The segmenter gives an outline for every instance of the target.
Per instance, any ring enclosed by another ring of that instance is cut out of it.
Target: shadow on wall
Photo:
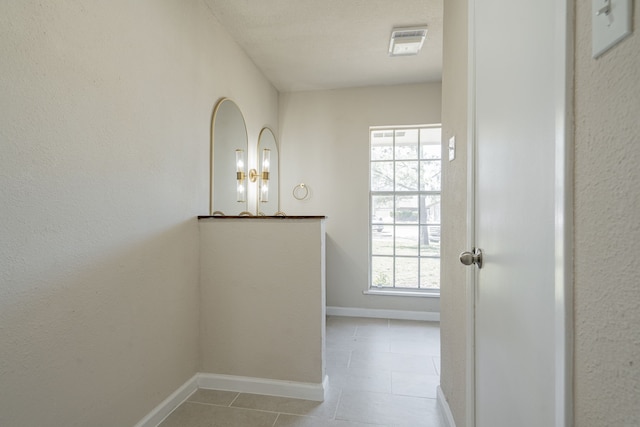
[[[357,298],[362,296],[362,292],[367,288],[368,274],[367,263],[362,264],[351,254],[341,248],[331,236],[327,233],[326,240],[326,266],[327,306],[347,307],[356,305],[353,301]],[[348,283],[352,285],[346,289],[341,289],[337,287],[339,283]],[[355,295],[346,295],[345,292],[351,292]]]

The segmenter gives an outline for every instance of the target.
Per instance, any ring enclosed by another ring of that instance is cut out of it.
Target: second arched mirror
[[[238,106],[228,98],[224,98],[219,101],[214,110],[212,122],[211,143],[210,198],[210,213],[219,212],[229,215],[236,215],[247,210],[247,191],[245,175],[247,160],[248,140],[245,120]],[[243,168],[241,181],[239,168]]]
[[[260,180],[260,185],[258,193],[258,197],[257,210],[259,214],[268,215],[276,215],[279,211],[279,158],[277,141],[271,129],[266,127],[261,130],[258,141],[258,151],[257,155]]]

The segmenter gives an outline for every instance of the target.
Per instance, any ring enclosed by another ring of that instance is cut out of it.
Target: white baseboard
[[[133,427],[155,427],[159,424],[174,410],[189,398],[199,388],[231,391],[276,396],[318,401],[324,401],[325,393],[328,388],[328,379],[326,375],[322,383],[306,383],[246,377],[203,373],[198,373],[189,380],[157,406]]]
[[[327,376],[322,383],[307,383],[257,378],[216,374],[200,373],[198,376],[198,388],[221,390],[267,395],[293,398],[317,401],[323,401],[325,398],[325,391],[327,390],[328,380]]]
[[[436,312],[411,311],[397,310],[375,309],[348,307],[326,307],[326,314],[334,316],[362,317],[377,318],[382,318],[398,320],[407,320],[430,321],[440,322],[440,313]]]
[[[197,378],[199,374],[197,374],[189,380],[157,406],[148,414],[143,419],[137,423],[134,427],[155,427],[159,424],[176,408],[190,397],[198,388],[198,382]]]
[[[446,427],[456,427],[454,419],[447,401],[443,391],[439,385],[437,388],[437,397],[438,407],[445,421]]]

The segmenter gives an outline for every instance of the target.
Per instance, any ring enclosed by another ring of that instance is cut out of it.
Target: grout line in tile
[[[230,406],[222,405],[212,403],[193,401],[186,401],[182,403],[190,403],[202,405],[213,406],[223,408],[230,408]],[[248,409],[246,408],[234,407],[233,409]],[[268,411],[264,411],[262,412],[266,412]]]
[[[230,409],[234,409],[241,410],[258,412],[263,413],[274,414],[279,415],[281,412],[269,410],[262,409],[250,408],[238,406],[239,407],[229,407]],[[285,412],[281,413],[284,414],[288,414]],[[296,414],[292,414],[290,415],[294,415]]]
[[[279,412],[275,419],[272,425],[272,427],[274,427],[276,425],[280,415],[282,414],[280,413]]]
[[[333,415],[332,420],[336,420],[336,418],[339,407],[340,406],[343,393],[343,389],[341,387],[337,402],[335,410]]]
[[[228,407],[232,407],[233,403],[237,400],[241,393],[239,391],[234,398],[230,403],[228,406]]]

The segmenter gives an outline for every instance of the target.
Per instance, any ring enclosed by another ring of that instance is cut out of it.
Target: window
[[[413,291],[438,294],[440,286],[440,232],[441,168],[441,129],[439,125],[389,128],[370,128],[370,290],[383,291]]]

